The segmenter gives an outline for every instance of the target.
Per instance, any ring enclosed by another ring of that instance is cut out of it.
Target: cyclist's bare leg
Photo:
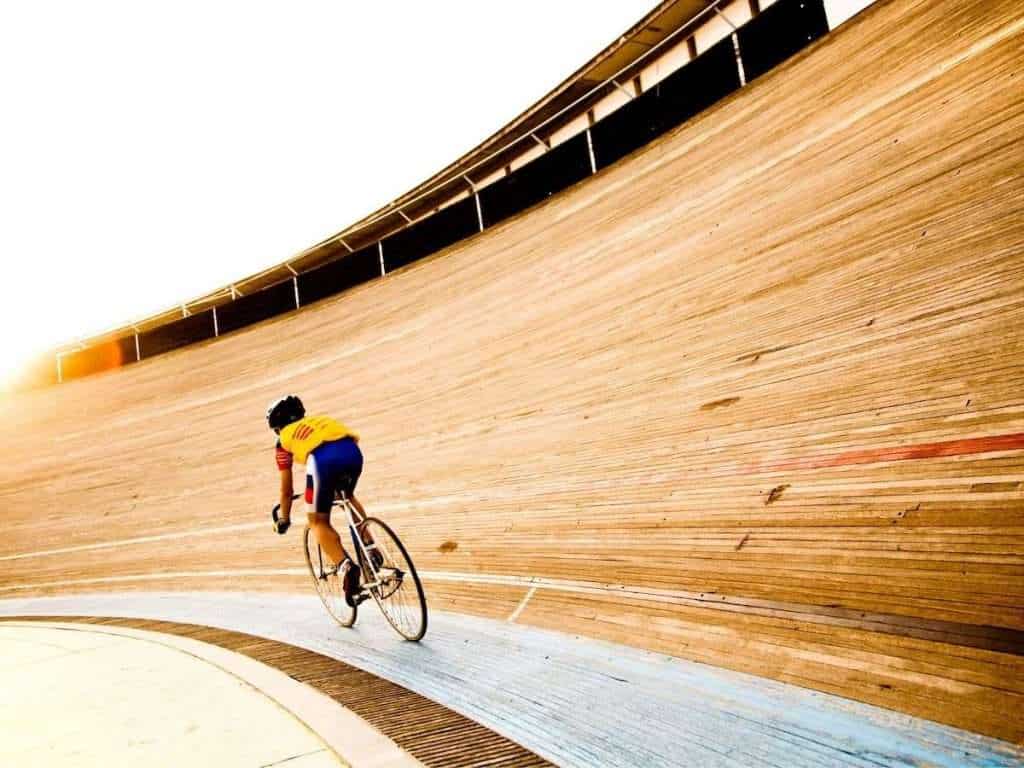
[[[340,564],[347,556],[338,533],[331,525],[329,513],[309,513],[308,517],[310,526],[313,530],[321,547],[333,564]]]

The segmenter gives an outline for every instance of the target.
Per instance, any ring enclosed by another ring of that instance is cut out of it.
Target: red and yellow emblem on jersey
[[[280,430],[280,444],[282,448],[293,456],[296,463],[305,464],[309,453],[323,443],[342,439],[346,437],[357,437],[356,433],[340,422],[325,416],[307,416],[286,426]]]

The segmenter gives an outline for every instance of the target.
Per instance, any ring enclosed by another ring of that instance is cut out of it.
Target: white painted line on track
[[[524,588],[528,591],[505,622],[514,624],[538,590],[566,593],[644,602],[649,602],[705,608],[713,604],[716,610],[747,612],[755,610],[778,612],[792,610],[797,608],[749,597],[736,597],[713,592],[694,592],[624,584],[566,580],[512,575],[421,570],[419,575],[427,581],[493,585]],[[282,568],[278,569],[246,569],[199,571],[182,571],[86,578],[6,586],[0,586],[0,594],[42,589],[50,589],[72,586],[164,581],[172,579],[181,579],[298,576],[308,576],[308,568]]]
[[[539,588],[535,585],[530,588],[514,610],[507,619],[508,622],[513,623],[516,621],[530,600]]]
[[[605,595],[612,592],[632,598],[659,601],[686,600],[698,597],[696,593],[593,582],[574,581],[522,576],[424,570],[419,572],[423,579],[446,582],[501,585],[525,588],[529,591],[513,615],[517,618],[522,608],[538,589],[587,594]],[[197,571],[170,571],[153,573],[85,578],[6,586],[0,586],[0,592],[7,592],[90,584],[112,584],[139,581],[157,581],[175,579],[249,577],[272,576],[301,576],[309,574],[307,568],[284,568],[280,569],[244,569]]]
[[[243,523],[213,528],[198,528],[170,533],[116,540],[76,546],[1,556],[0,561],[6,561],[71,553],[76,552],[112,548],[136,544],[198,536],[268,527],[268,523]]]
[[[80,579],[69,579],[25,585],[6,586],[0,587],[0,591],[11,591],[50,588],[73,585],[116,583],[139,581],[154,581],[181,578],[260,576],[291,575],[307,575],[309,570],[302,568],[290,569],[242,569],[195,572],[166,572]]]
[[[252,522],[209,528],[193,528],[169,533],[100,542],[53,549],[4,555],[0,555],[0,562],[41,557],[78,552],[112,548],[199,536],[203,536],[236,531],[255,530],[268,526],[267,522]],[[459,496],[447,496],[422,500],[412,503],[385,503],[374,505],[374,511],[414,510],[450,504],[454,501],[464,501]]]
[[[243,569],[200,571],[169,571],[154,573],[73,579],[7,586],[0,586],[0,592],[49,588],[74,585],[120,583],[136,581],[155,581],[182,578],[270,576],[300,576],[309,574],[307,568],[284,568],[280,569]],[[574,583],[527,577],[435,571],[419,571],[422,577],[431,580],[513,586],[560,589],[567,591],[606,591],[599,585],[591,585],[591,590],[574,587]]]

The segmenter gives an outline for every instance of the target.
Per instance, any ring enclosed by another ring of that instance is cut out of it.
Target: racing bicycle
[[[307,525],[303,531],[304,554],[316,591],[328,612],[342,627],[351,627],[356,622],[359,604],[372,597],[389,623],[406,640],[417,642],[424,636],[427,626],[427,605],[422,585],[408,552],[394,531],[378,518],[362,516],[343,491],[338,491],[332,507],[343,512],[352,542],[355,563],[360,571],[360,585],[352,606],[346,600],[339,565],[334,564],[321,548],[314,531]],[[271,514],[276,525],[280,505],[275,505]]]

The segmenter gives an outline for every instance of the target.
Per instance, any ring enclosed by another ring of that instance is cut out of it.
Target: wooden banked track
[[[55,621],[117,626],[176,635],[225,648],[273,667],[328,696],[366,721],[427,767],[450,768],[456,766],[536,768],[552,764],[483,726],[437,703],[397,685],[332,658],[295,646],[238,632],[174,622],[137,619],[92,617],[54,617]],[[45,617],[29,617],[20,621],[46,621]]]
[[[104,589],[310,589],[301,573],[266,573],[303,567],[297,537],[274,537],[265,518],[277,492],[271,438],[262,421],[266,401],[289,390],[359,429],[367,461],[359,496],[401,533],[424,572],[431,605],[630,644],[819,689],[1017,742],[1024,740],[1024,295],[1024,8],[1017,0],[893,0],[883,2],[669,136],[556,198],[447,252],[290,317],[115,372],[4,400],[0,597]]]

